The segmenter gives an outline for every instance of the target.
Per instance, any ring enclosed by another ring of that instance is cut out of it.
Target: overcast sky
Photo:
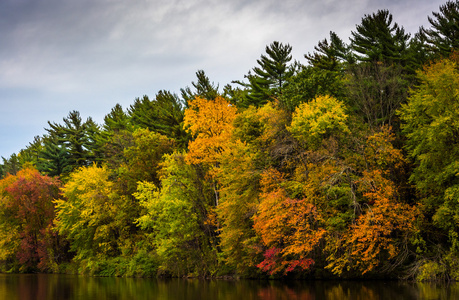
[[[277,41],[293,46],[293,58],[305,64],[304,54],[311,52],[318,41],[328,37],[330,31],[334,31],[346,42],[365,14],[371,14],[380,9],[389,9],[396,22],[408,32],[415,33],[421,25],[430,27],[427,18],[447,1],[433,0],[232,0],[221,1],[196,0],[0,0],[0,155],[6,158],[24,148],[38,135],[43,135],[48,121],[59,123],[73,110],[79,111],[84,119],[90,116],[99,124],[118,102],[126,109],[132,104],[135,98],[147,95],[153,98],[159,90],[167,90],[179,94],[180,89],[191,85],[197,70],[203,69],[211,80],[222,87],[234,80],[243,80],[243,76],[256,65],[256,61],[264,51],[267,44]]]

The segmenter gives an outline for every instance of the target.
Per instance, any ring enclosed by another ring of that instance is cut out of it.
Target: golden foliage
[[[310,102],[306,102],[299,105],[293,114],[292,118],[292,122],[288,129],[292,134],[296,138],[300,141],[304,142],[311,146],[315,147],[324,138],[333,134],[346,133],[350,132],[346,123],[348,117],[346,113],[344,104],[340,101],[333,97],[327,96],[319,96]]]
[[[233,128],[233,122],[236,116],[237,109],[222,97],[218,96],[213,100],[209,100],[198,97],[191,101],[188,108],[185,112],[184,123],[185,128],[194,136],[194,140],[189,143],[188,147],[187,162],[192,164],[203,163],[215,164],[224,148],[226,143],[230,139]]]

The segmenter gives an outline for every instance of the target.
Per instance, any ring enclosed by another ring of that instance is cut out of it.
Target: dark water
[[[370,282],[341,282],[325,281],[303,282],[253,281],[246,280],[234,281],[212,280],[213,281],[180,279],[168,280],[125,278],[95,278],[78,276],[58,275],[0,275],[0,299],[17,300],[37,299],[42,300],[54,299],[109,300],[157,299],[161,300],[172,299],[195,299],[210,300],[225,299],[229,300],[262,299],[339,299],[366,300],[391,299],[459,299],[459,284],[450,284],[404,283],[378,281]]]

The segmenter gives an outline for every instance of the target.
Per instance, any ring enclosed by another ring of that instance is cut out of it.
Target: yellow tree
[[[113,182],[109,180],[110,172],[106,167],[94,166],[82,167],[71,173],[68,181],[61,190],[62,194],[61,198],[55,201],[56,207],[56,228],[60,234],[68,238],[71,244],[71,250],[76,253],[75,261],[83,263],[91,270],[91,263],[98,259],[112,257],[119,255],[123,245],[130,237],[129,230],[134,219],[130,219],[129,212],[132,207],[131,201],[124,196],[117,195]]]
[[[349,131],[346,122],[348,118],[346,113],[344,104],[336,98],[328,96],[319,96],[310,102],[302,103],[294,112],[291,125],[288,129],[300,142],[304,142],[311,148],[317,148],[322,140],[334,134],[348,133]]]

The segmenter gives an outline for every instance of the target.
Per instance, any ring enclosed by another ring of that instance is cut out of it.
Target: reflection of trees
[[[432,283],[416,283],[413,287],[416,291],[416,295],[417,299],[459,299],[459,284],[448,284],[442,283],[444,284]]]
[[[272,300],[283,299],[287,300],[306,299],[304,300],[312,299],[316,299],[313,293],[309,290],[297,290],[287,286],[283,285],[284,286],[271,286],[260,289],[258,293],[258,299],[268,300]]]
[[[284,299],[288,300],[305,299],[375,300],[389,299],[393,300],[418,299],[459,299],[459,283],[444,284],[371,281],[286,281],[227,280],[169,279],[171,280],[140,278],[110,278],[39,274],[29,275],[10,275],[0,274],[0,299],[22,300],[37,299],[49,299],[126,300],[161,299],[222,300],[261,300]]]

